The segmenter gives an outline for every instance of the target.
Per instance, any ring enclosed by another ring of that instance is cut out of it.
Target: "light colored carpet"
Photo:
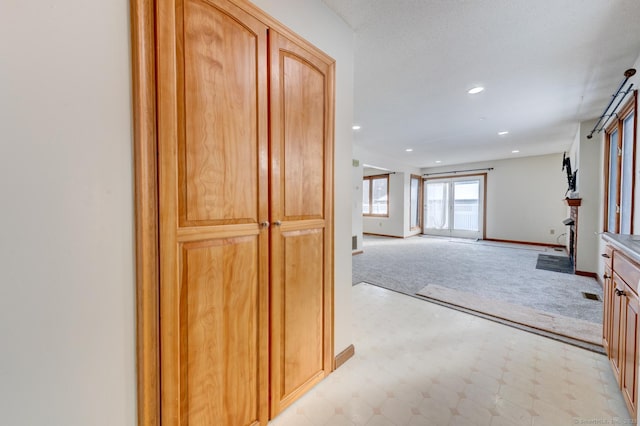
[[[587,321],[555,314],[546,313],[541,311],[496,300],[483,298],[471,293],[459,291],[436,285],[431,284],[418,291],[416,294],[429,298],[471,310],[544,331],[596,345],[602,345],[601,330],[601,325]]]
[[[536,264],[539,253],[567,255],[552,248],[444,238],[413,237],[405,239],[366,236],[363,242],[363,253],[353,257],[353,283],[366,282],[413,296],[427,285],[433,284],[459,291],[467,292],[486,299],[496,300],[545,312],[551,314],[574,318],[601,324],[602,318],[602,302],[585,299],[581,292],[595,293],[602,299],[602,290],[596,280],[592,278],[536,269]]]

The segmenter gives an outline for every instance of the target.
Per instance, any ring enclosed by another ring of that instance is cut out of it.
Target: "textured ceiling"
[[[355,31],[355,123],[363,127],[355,133],[355,145],[416,167],[436,166],[435,161],[440,159],[441,165],[561,152],[569,148],[581,121],[598,117],[623,79],[623,72],[632,66],[640,55],[640,0],[322,0]],[[468,95],[467,89],[480,84],[487,89],[478,95]],[[505,136],[497,136],[503,129],[511,132]]]

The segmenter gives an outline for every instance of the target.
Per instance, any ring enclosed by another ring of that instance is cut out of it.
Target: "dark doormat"
[[[539,254],[537,260],[536,269],[546,270],[551,271],[564,273],[573,274],[573,266],[571,262],[569,257],[563,256],[548,255],[544,254]]]

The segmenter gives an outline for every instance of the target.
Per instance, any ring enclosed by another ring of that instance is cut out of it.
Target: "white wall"
[[[93,426],[132,425],[136,423],[135,307],[132,171],[132,143],[128,1],[69,0],[61,2],[3,2],[0,18],[0,172],[0,346],[0,423],[7,425]]]
[[[352,143],[353,105],[353,32],[340,18],[327,8],[321,0],[254,0],[253,3],[335,59],[336,67],[335,170],[335,329],[335,353],[339,353],[352,343],[351,332],[351,283],[352,187],[345,183],[352,182]]]
[[[591,120],[580,123],[580,127],[577,133],[577,138],[572,149],[576,154],[571,157],[573,168],[577,171],[577,185],[576,189],[581,199],[581,205],[578,209],[577,246],[576,271],[596,273],[598,269],[598,265],[601,261],[599,254],[599,244],[600,236],[596,234],[601,231],[600,222],[602,198],[601,187],[603,165],[602,144],[598,138],[588,139],[586,137],[594,126],[597,120]]]
[[[492,239],[551,244],[564,244],[564,239],[558,240],[558,236],[567,231],[561,221],[566,218],[566,205],[563,200],[567,185],[566,174],[561,170],[562,154],[553,154],[542,156],[526,157],[477,163],[460,164],[454,166],[423,169],[423,173],[429,173],[494,167],[487,175],[486,238]],[[549,230],[555,231],[552,235]]]
[[[3,4],[0,22],[2,41],[0,48],[0,195],[2,202],[0,240],[0,423],[10,425],[91,426],[136,424],[135,309],[131,100],[128,1],[68,0],[54,3],[12,2]],[[256,3],[337,60],[336,171],[336,193],[335,197],[336,269],[336,353],[351,344],[350,319],[351,259],[350,240],[351,190],[341,183],[351,180],[351,129],[353,102],[353,51],[351,30],[318,0],[261,0]]]

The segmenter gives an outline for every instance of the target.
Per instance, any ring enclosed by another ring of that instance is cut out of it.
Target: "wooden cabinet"
[[[620,296],[622,301],[622,308],[621,310],[624,314],[624,326],[621,330],[621,339],[624,343],[621,346],[621,352],[620,357],[622,370],[621,383],[620,383],[624,396],[626,402],[629,407],[630,411],[635,418],[637,411],[637,385],[638,373],[637,369],[638,357],[638,338],[639,302],[638,295],[632,291],[629,286],[625,286],[624,294]]]
[[[333,109],[333,63],[308,51],[305,47],[277,31],[269,30],[270,79],[270,162],[271,168],[270,213],[274,224],[271,235],[271,342],[270,346],[271,410],[272,416],[280,412],[330,372],[333,358],[330,334],[332,325],[329,307],[332,302],[330,260],[333,255],[331,240],[332,195]]]
[[[612,336],[612,325],[613,321],[612,317],[614,297],[613,296],[613,273],[610,265],[605,264],[603,279],[603,300],[604,298],[603,307],[603,346],[607,354],[610,352],[610,344]]]
[[[608,246],[603,256],[605,260],[603,328],[603,344],[608,356],[615,376],[617,380],[632,418],[636,418],[637,413],[638,347],[638,334],[640,306],[638,295],[638,284],[640,280],[640,266],[627,257],[623,253]]]
[[[332,332],[333,246],[333,121],[334,61],[243,0],[176,0],[157,2],[157,65],[159,226],[161,419],[163,425],[263,425],[331,371],[333,358]]]

